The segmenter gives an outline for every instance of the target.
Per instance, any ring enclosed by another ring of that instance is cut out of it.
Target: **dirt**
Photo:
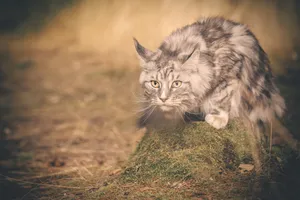
[[[108,174],[119,167],[126,160],[135,147],[138,139],[142,136],[135,127],[136,110],[135,95],[137,91],[137,82],[138,70],[131,67],[126,70],[108,66],[104,63],[101,63],[98,55],[94,53],[71,53],[65,50],[49,51],[36,50],[28,52],[19,52],[15,54],[1,54],[1,70],[0,104],[1,120],[0,127],[0,193],[1,199],[20,199],[24,196],[29,199],[32,186],[44,179],[59,174],[63,175],[73,173],[72,177],[79,177],[82,171],[94,174],[88,170],[95,168]],[[33,183],[23,188],[22,184],[29,180]]]

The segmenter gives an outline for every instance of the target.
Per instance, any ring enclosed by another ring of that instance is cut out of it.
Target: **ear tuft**
[[[136,51],[137,52],[139,57],[142,60],[140,61],[147,62],[154,54],[155,53],[143,47],[137,40],[138,39],[133,38]]]

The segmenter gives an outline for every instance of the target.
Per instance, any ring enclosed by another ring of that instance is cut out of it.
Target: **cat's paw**
[[[207,114],[205,118],[205,121],[212,126],[217,129],[219,129],[223,128],[227,125],[228,121],[228,115],[225,114],[221,115],[211,114]]]

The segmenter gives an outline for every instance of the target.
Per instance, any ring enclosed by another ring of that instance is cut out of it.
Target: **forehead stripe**
[[[163,72],[164,78],[165,79],[166,79],[168,70],[166,69],[164,69],[164,74]]]
[[[170,74],[173,70],[172,68],[167,69],[170,71],[167,71],[166,76],[169,76]]]
[[[160,78],[163,79],[163,73],[160,71],[159,70]]]

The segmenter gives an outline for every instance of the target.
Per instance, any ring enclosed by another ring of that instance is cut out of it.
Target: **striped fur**
[[[180,115],[185,115],[186,113],[203,112],[205,115],[205,121],[217,129],[224,128],[230,119],[237,118],[241,118],[255,125],[265,123],[269,123],[283,116],[285,109],[285,103],[278,90],[274,82],[274,78],[272,74],[268,57],[260,45],[253,33],[244,25],[218,17],[211,17],[202,19],[192,24],[179,29],[170,34],[162,43],[155,52],[146,49],[135,40],[135,46],[141,63],[142,71],[140,77],[140,83],[144,90],[145,96],[144,102],[145,112],[143,116],[147,116],[147,120],[154,117],[159,114],[168,116],[174,119],[181,119]],[[172,87],[173,81],[181,81],[181,87]],[[153,80],[157,81],[160,85],[157,89],[150,84]]]

